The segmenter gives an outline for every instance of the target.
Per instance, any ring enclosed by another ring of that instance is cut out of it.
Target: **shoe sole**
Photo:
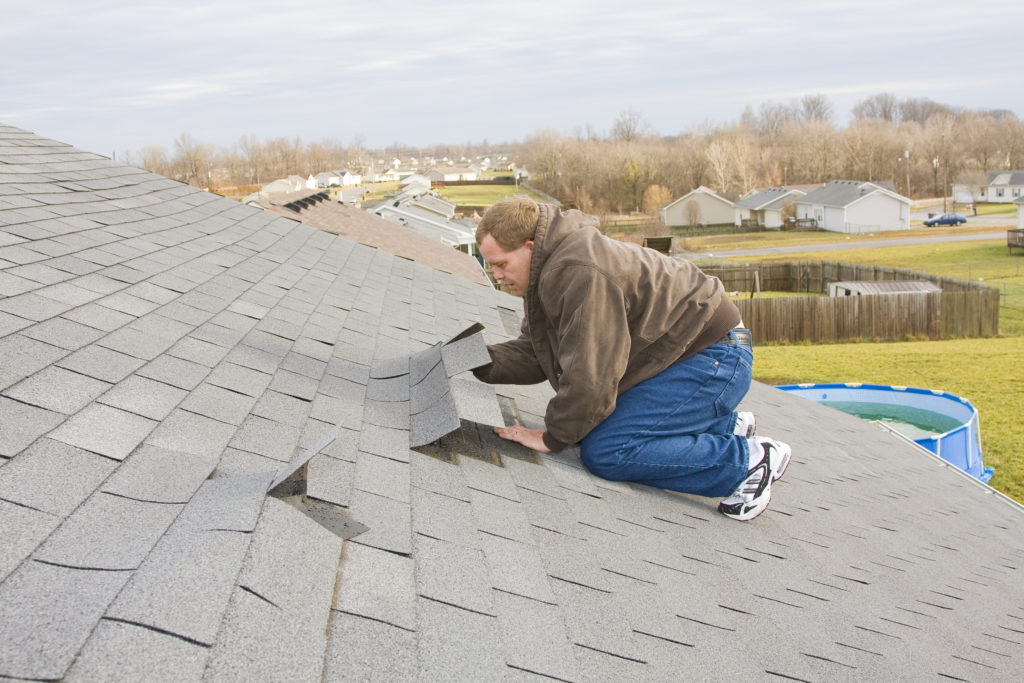
[[[771,484],[769,484],[762,495],[762,499],[748,509],[744,509],[741,513],[735,514],[724,510],[721,504],[719,506],[719,512],[732,519],[739,521],[748,521],[758,516],[767,509],[769,503],[771,498]]]

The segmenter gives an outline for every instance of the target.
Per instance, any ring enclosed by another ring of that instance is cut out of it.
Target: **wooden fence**
[[[934,339],[957,337],[984,337],[998,335],[999,289],[963,280],[935,276],[902,269],[832,262],[755,263],[741,266],[701,265],[703,271],[720,278],[728,291],[750,292],[758,288],[765,291],[787,291],[825,293],[830,282],[854,280],[929,280],[942,288],[942,292],[826,297],[742,298],[737,301],[745,323],[753,331],[755,342],[781,341],[825,343],[859,339],[872,340],[897,340],[923,336]]]

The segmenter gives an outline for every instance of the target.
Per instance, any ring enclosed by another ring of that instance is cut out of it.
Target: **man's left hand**
[[[543,430],[537,430],[526,428],[520,425],[514,425],[509,427],[495,427],[494,430],[497,435],[504,439],[516,442],[521,444],[527,448],[542,453],[549,453],[550,449],[545,444],[543,440]]]

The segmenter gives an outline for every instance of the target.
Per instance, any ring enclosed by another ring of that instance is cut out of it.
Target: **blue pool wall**
[[[930,411],[958,420],[960,426],[945,433],[925,438],[914,439],[914,441],[946,461],[985,483],[992,477],[992,470],[983,467],[978,412],[968,400],[943,391],[909,387],[854,383],[826,383],[785,385],[776,387],[819,403],[827,401],[860,402],[906,406]]]

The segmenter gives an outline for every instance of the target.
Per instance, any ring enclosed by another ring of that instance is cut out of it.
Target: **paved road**
[[[728,257],[754,255],[793,253],[841,249],[852,249],[934,243],[992,240],[1006,240],[1006,229],[999,232],[937,236],[927,236],[859,241],[843,241],[806,245],[794,245],[749,249],[723,250],[711,252],[686,252],[679,254],[688,258],[717,257]]]

